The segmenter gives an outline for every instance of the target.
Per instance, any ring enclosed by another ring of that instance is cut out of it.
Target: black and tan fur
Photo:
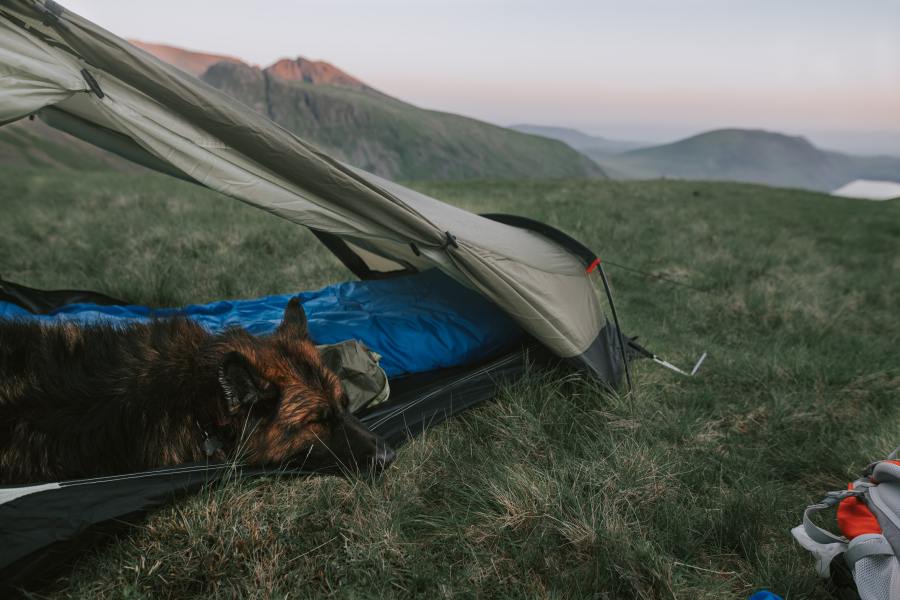
[[[241,462],[253,464],[287,463],[313,469],[387,464],[394,453],[349,413],[339,379],[325,367],[307,332],[306,317],[298,301],[292,300],[277,331],[269,337],[256,337],[238,328],[214,336],[187,318],[124,326],[101,325],[81,327],[70,324],[45,325],[24,321],[0,321],[0,485],[109,475],[210,460],[203,445],[207,434],[223,445],[211,458],[218,461],[239,455]]]

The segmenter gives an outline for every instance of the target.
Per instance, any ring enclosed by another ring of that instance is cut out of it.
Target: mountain
[[[327,64],[298,59],[291,65],[280,61],[265,69],[228,62],[215,63],[203,74],[202,79],[316,145],[334,157],[382,176],[395,179],[502,179],[576,177],[603,177],[602,169],[589,159],[561,142],[529,135],[461,116],[417,107],[386,95]]]
[[[723,129],[704,133],[669,144],[634,150],[600,160],[601,164],[612,176],[629,179],[666,178],[705,180],[722,180],[757,183],[775,186],[803,188],[821,191],[830,191],[856,179],[900,181],[900,159],[886,156],[857,156],[824,150],[816,147],[804,138],[759,130]]]
[[[382,93],[330,63],[302,58],[281,59],[263,70],[231,56],[185,50],[171,46],[132,40],[135,45],[220,89],[301,136],[335,158],[392,179],[504,179],[604,177],[602,169],[596,163],[561,142],[529,135],[461,116],[418,108]],[[35,121],[0,128],[0,156],[4,164],[49,166],[78,169],[133,169],[134,165]]]
[[[192,51],[162,44],[149,43],[137,40],[127,40],[132,44],[168,63],[195,76],[200,76],[213,64],[224,61],[232,63],[245,64],[242,60],[228,56]]]
[[[492,179],[605,177],[601,167],[580,153],[558,141],[533,136],[457,115],[419,108],[382,93],[330,63],[302,58],[282,59],[263,69],[229,56],[191,51],[171,46],[132,40],[135,45],[218,88],[307,140],[335,158],[391,179]]]
[[[559,140],[595,160],[600,160],[609,156],[619,154],[648,145],[637,142],[607,139],[603,137],[589,135],[575,129],[527,124],[511,125],[509,128],[521,132]]]

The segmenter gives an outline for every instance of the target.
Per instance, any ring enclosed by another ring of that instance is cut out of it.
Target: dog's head
[[[289,302],[280,325],[272,337],[258,338],[247,335],[235,335],[226,342],[226,351],[218,367],[218,381],[221,391],[222,413],[240,441],[239,452],[252,464],[278,463],[313,470],[382,470],[393,462],[395,453],[384,441],[366,428],[348,409],[348,400],[337,376],[324,365],[317,349],[309,337],[305,312],[296,297]]]

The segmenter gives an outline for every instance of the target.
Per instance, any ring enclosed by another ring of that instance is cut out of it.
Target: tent
[[[0,0],[0,126],[34,115],[65,132],[145,166],[209,188],[307,228],[363,282],[417,276],[434,269],[484,299],[508,316],[525,334],[518,347],[474,362],[391,378],[392,400],[359,416],[394,444],[455,413],[490,397],[498,382],[521,373],[528,353],[565,362],[614,387],[627,370],[626,341],[616,325],[605,318],[590,277],[599,262],[593,252],[558,230],[520,216],[472,214],[338,161],[226,95],[48,0]],[[99,523],[151,507],[220,476],[224,466],[189,465],[182,468],[72,482],[37,482],[32,486],[0,489],[0,578],[35,572],[54,551],[50,543],[61,543]],[[74,302],[116,303],[84,292],[45,292],[7,285],[6,296],[41,311],[58,309]]]

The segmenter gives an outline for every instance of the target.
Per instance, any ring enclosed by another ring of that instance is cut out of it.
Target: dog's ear
[[[297,297],[293,297],[289,302],[285,310],[282,321],[277,330],[278,333],[298,339],[306,339],[308,336],[308,323],[306,315],[302,305]]]
[[[249,407],[257,402],[264,395],[257,377],[252,366],[244,355],[238,352],[232,351],[225,356],[220,364],[218,372],[218,380],[225,399],[225,409],[228,414],[235,414],[245,407]]]

